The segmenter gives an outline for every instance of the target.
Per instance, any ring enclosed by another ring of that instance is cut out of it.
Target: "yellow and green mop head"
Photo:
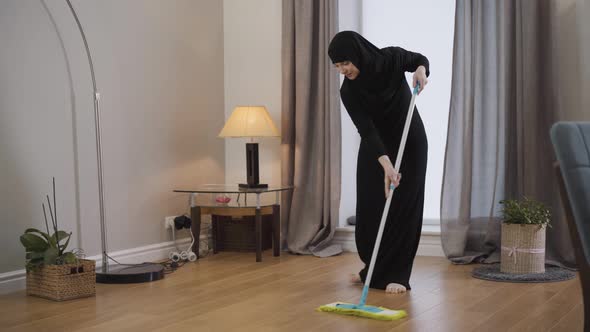
[[[364,304],[369,287],[365,286],[361,300],[360,304],[354,304],[338,302],[327,304],[319,307],[318,311],[331,312],[339,314],[349,315],[388,321],[400,319],[408,316],[404,310],[393,310],[382,307],[373,306]]]

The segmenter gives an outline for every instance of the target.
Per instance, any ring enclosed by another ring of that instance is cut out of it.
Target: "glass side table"
[[[191,227],[191,232],[196,240],[192,249],[199,258],[199,243],[201,227],[201,215],[206,214],[224,216],[255,216],[256,262],[262,261],[262,215],[272,215],[272,240],[273,256],[280,256],[280,204],[279,193],[285,191],[293,190],[294,186],[270,186],[266,188],[247,189],[241,188],[237,185],[219,184],[207,184],[184,189],[177,189],[173,192],[190,194],[189,201],[192,222]],[[261,202],[261,195],[275,192],[276,197],[275,202],[263,204]],[[237,199],[232,199],[227,202],[223,199],[229,195],[237,195]]]

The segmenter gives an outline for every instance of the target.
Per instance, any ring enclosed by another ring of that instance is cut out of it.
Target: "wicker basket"
[[[232,251],[247,252],[256,251],[255,216],[234,217],[213,215],[213,228],[217,249],[214,251]],[[272,215],[262,215],[262,221],[261,240],[262,250],[264,250],[272,248]]]
[[[34,271],[27,272],[26,279],[26,283],[27,295],[35,296],[57,301],[61,301],[84,297],[95,296],[95,290],[96,277],[95,266],[95,261],[91,260],[80,259],[79,264],[51,265],[46,266]]]
[[[501,272],[515,274],[545,273],[545,249],[546,227],[542,225],[520,224],[514,224],[502,223],[501,246]]]

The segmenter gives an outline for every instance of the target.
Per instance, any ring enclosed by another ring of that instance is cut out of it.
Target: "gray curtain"
[[[456,8],[451,99],[441,201],[441,224],[443,248],[448,258],[454,263],[499,262],[501,209],[500,200],[527,197],[544,202],[553,212],[553,228],[548,228],[546,255],[548,263],[571,267],[575,262],[560,204],[556,181],[552,167],[554,157],[549,136],[550,125],[557,120],[556,71],[551,0],[500,0],[496,1],[474,0],[457,0]]]
[[[299,254],[312,254],[322,257],[338,254],[342,251],[341,247],[330,244],[337,226],[340,197],[341,129],[338,93],[339,86],[338,73],[332,67],[327,54],[327,48],[332,36],[337,32],[337,0],[316,1],[312,0],[283,0],[282,53],[282,183],[296,186],[293,193],[282,196],[281,214],[283,237],[289,251]]]

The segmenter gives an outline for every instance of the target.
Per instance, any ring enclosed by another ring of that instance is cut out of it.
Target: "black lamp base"
[[[253,184],[242,183],[238,185],[240,189],[257,189],[268,188],[268,184],[261,184],[259,183]]]
[[[239,184],[239,189],[259,189],[268,188],[268,184],[263,184],[259,183],[259,162],[258,143],[247,143],[246,146],[247,170],[247,183],[243,183]]]
[[[145,264],[131,265],[120,265],[116,264],[112,265],[109,264],[107,272],[102,272],[102,268],[97,269],[96,276],[96,282],[106,284],[121,284],[140,283],[156,281],[164,278],[164,266],[156,263],[143,263]]]

